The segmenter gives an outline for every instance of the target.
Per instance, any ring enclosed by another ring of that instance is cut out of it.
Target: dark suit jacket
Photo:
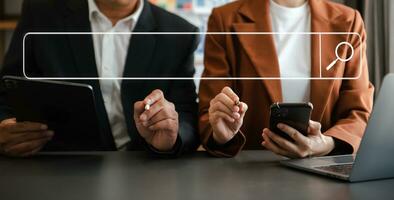
[[[164,92],[166,99],[174,103],[179,116],[179,136],[175,147],[169,155],[177,155],[185,151],[195,150],[199,143],[197,132],[197,108],[195,86],[193,81],[154,80],[123,80],[121,86],[121,97],[129,134],[131,138],[129,150],[140,150],[145,148],[155,153],[153,148],[149,147],[138,133],[133,118],[133,103],[142,100],[154,89],[160,89]],[[27,75],[31,77],[98,77],[95,60],[92,36],[88,35],[66,35],[47,36],[30,35],[26,37],[25,63]],[[27,32],[91,32],[87,0],[25,0],[20,21],[13,36],[11,44],[5,59],[1,75],[12,75],[23,76],[22,69],[22,52],[23,38]],[[132,35],[123,76],[128,77],[155,77],[159,76],[172,77],[178,76],[185,77],[192,77],[194,73],[194,59],[193,54],[198,42],[196,35],[171,36],[167,35]],[[145,1],[142,13],[136,25],[134,32],[194,32],[198,29],[183,19]],[[114,144],[98,80],[75,80],[72,82],[80,82],[90,84],[94,89],[101,127],[109,141],[108,145],[110,149],[114,149]],[[0,120],[12,117],[12,110],[4,102],[4,92],[0,96]]]

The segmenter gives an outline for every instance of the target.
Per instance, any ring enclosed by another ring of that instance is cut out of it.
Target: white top
[[[307,78],[311,76],[311,39],[310,35],[300,34],[276,34],[273,35],[278,57],[280,70],[280,77]],[[279,5],[272,0],[270,2],[270,12],[272,23],[272,32],[311,32],[311,16],[308,2],[299,7],[291,8]],[[310,80],[306,79],[281,79],[283,102],[308,102],[310,98]]]
[[[101,77],[122,77],[125,65],[131,34],[126,34],[122,35],[118,34],[102,34],[104,35],[93,34],[94,51],[98,74]],[[130,140],[127,129],[121,98],[121,80],[100,80],[100,84],[105,106],[115,143],[118,149],[122,149]],[[131,15],[119,21],[113,26],[111,21],[99,10],[94,0],[88,0],[89,12],[89,16],[92,32],[132,32],[134,29],[143,8],[143,0],[140,0],[136,11]]]

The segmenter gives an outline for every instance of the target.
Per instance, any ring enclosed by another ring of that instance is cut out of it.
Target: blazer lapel
[[[237,34],[242,47],[248,56],[256,70],[260,78],[279,78],[280,76],[278,56],[277,57],[276,49],[272,34]],[[254,0],[243,4],[238,11],[241,17],[241,22],[234,23],[233,26],[235,32],[271,32],[272,30],[271,22],[269,14],[269,1],[265,0]],[[282,100],[281,84],[280,80],[272,80],[264,79],[262,82],[268,93],[272,102],[281,102]]]
[[[98,76],[93,45],[93,38],[91,34],[67,34],[75,60],[76,68],[77,72],[74,76],[84,77],[88,77],[97,78]],[[88,8],[87,1],[73,1],[69,0],[67,3],[69,12],[65,15],[65,23],[67,32],[91,32],[91,28],[89,20],[89,13]]]
[[[312,54],[311,62],[312,64],[311,75],[314,79],[311,82],[311,89],[310,100],[314,106],[314,110],[312,114],[312,120],[321,121],[325,109],[332,92],[333,86],[336,80],[326,78],[342,77],[344,67],[338,66],[342,63],[338,62],[331,70],[326,70],[326,68],[330,63],[336,59],[335,53],[335,49],[338,44],[343,41],[347,41],[348,35],[335,35],[323,34],[321,35],[317,34],[311,36],[312,44],[311,50]],[[349,22],[344,19],[340,18],[338,14],[341,11],[336,11],[326,7],[322,0],[309,0],[311,15],[311,28],[312,32],[348,32],[344,27],[349,27]]]
[[[153,55],[156,43],[156,36],[153,34],[146,33],[148,34],[133,34],[131,38],[125,65],[123,76],[126,77],[149,77],[150,65]],[[150,32],[154,30],[155,24],[149,3],[144,1],[144,7],[137,23],[133,32]]]

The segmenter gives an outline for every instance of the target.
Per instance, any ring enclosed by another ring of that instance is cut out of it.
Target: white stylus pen
[[[145,106],[145,108],[144,106],[145,110],[149,110],[150,108],[150,101],[149,99]]]
[[[145,106],[145,110],[149,110],[150,108],[150,104],[146,104]]]

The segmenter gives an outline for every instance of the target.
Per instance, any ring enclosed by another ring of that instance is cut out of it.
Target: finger
[[[320,133],[321,129],[321,124],[318,122],[310,120],[309,122],[308,133],[309,134],[316,135]]]
[[[164,105],[163,105],[162,101],[159,101],[150,106],[149,110],[144,110],[144,112],[139,116],[139,120],[142,122],[145,122],[149,120],[163,109],[164,109]]]
[[[174,120],[170,119],[166,119],[161,121],[160,121],[148,127],[150,129],[148,130],[155,131],[162,130],[173,131],[176,126],[177,126],[177,122]]]
[[[265,134],[263,134],[263,137],[264,141],[262,143],[263,146],[269,150],[275,153],[276,154],[292,158],[294,158],[294,154],[293,156],[291,153],[284,150],[279,147]]]
[[[20,156],[28,152],[30,152],[46,144],[49,140],[50,139],[37,139],[39,140],[34,140],[17,144],[7,148],[4,148],[4,152],[9,155]]]
[[[239,105],[240,109],[240,113],[245,113],[248,109],[248,105],[246,103],[242,102],[241,101]]]
[[[144,106],[145,106],[143,101],[138,101],[134,103],[134,117],[137,117],[138,118],[140,114],[144,112],[145,108],[144,110]]]
[[[16,122],[16,118],[8,118],[10,119],[6,119],[1,122],[3,124],[15,124]]]
[[[226,94],[233,102],[234,105],[236,103],[234,102],[239,102],[239,98],[233,91],[230,87],[225,87],[222,89],[222,93]]]
[[[211,118],[213,123],[217,123],[220,119],[223,119],[227,121],[227,122],[234,123],[235,121],[235,119],[231,116],[224,112],[220,111],[216,111],[210,114],[212,118]]]
[[[309,139],[300,133],[300,132],[293,128],[285,124],[281,123],[280,122],[277,126],[278,130],[279,129],[290,136],[297,144],[307,144],[307,139]]]
[[[167,119],[177,120],[178,116],[178,113],[176,112],[174,107],[168,106],[162,109],[157,113],[149,119],[148,120],[143,122],[143,125],[146,126],[150,126],[160,121]]]
[[[144,99],[144,105],[145,103],[144,108],[146,104],[151,105],[160,100],[164,97],[164,95],[162,91],[158,89],[157,89],[153,91]]]
[[[242,102],[241,101],[239,105],[240,109],[240,117],[237,119],[236,120],[237,122],[241,122],[242,124],[242,121],[245,115],[248,108],[247,104],[246,104]]]
[[[268,136],[270,140],[274,141],[275,144],[282,149],[287,151],[291,153],[293,155],[301,155],[301,152],[297,146],[293,143],[279,136],[273,132],[268,129],[264,129],[263,132],[266,136]]]
[[[11,138],[2,146],[5,148],[21,143],[30,141],[34,140],[43,139],[48,139],[53,137],[54,133],[54,132],[49,130],[49,131],[32,132],[28,132],[24,134],[18,134]]]
[[[248,105],[246,103],[242,102],[241,102],[239,106],[240,107],[240,111],[241,117],[242,119],[246,113],[246,112],[248,109]]]
[[[234,101],[228,96],[226,94],[222,93],[218,94],[215,98],[214,103],[215,101],[219,101],[221,102],[233,112],[239,112],[239,107],[235,105]]]
[[[237,119],[241,116],[240,115],[238,112],[234,112],[231,110],[225,105],[221,102],[219,101],[215,101],[217,102],[210,106],[211,113],[212,112],[219,111],[227,113],[228,115],[235,119]]]
[[[17,123],[11,124],[7,124],[3,126],[3,129],[9,132],[14,133],[21,133],[37,131],[41,131],[46,130],[48,129],[47,125],[41,123],[29,122],[19,122]]]

